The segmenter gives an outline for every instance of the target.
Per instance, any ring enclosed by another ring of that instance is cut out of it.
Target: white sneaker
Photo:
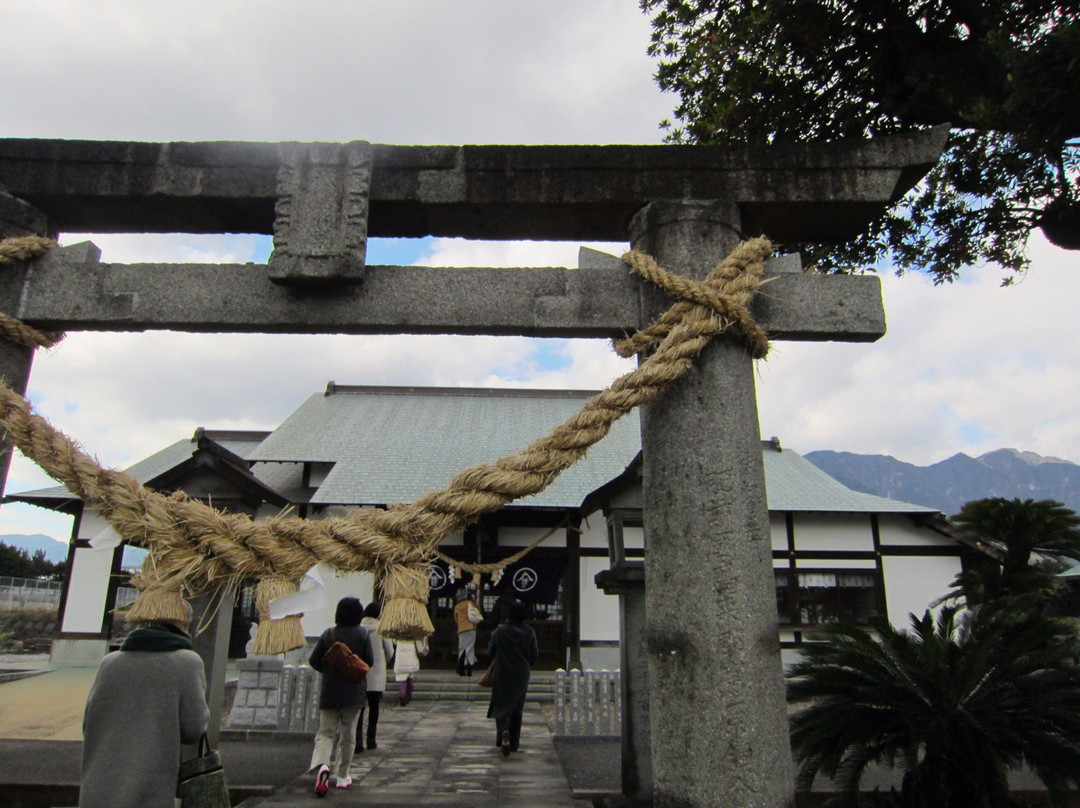
[[[330,776],[330,769],[326,764],[320,766],[317,774],[315,786],[315,792],[318,797],[323,797],[327,793]]]
[[[336,781],[335,787],[339,789],[345,789],[350,787],[352,783],[352,779],[349,777],[340,778],[339,776]]]

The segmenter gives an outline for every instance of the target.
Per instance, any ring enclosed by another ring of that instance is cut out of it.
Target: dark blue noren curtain
[[[556,601],[561,580],[568,560],[566,556],[546,557],[535,557],[531,554],[504,568],[502,580],[494,587],[497,592],[510,591],[523,602],[538,604],[551,604]]]
[[[440,559],[435,559],[428,564],[427,568],[430,590],[429,598],[448,597],[452,598],[455,594],[464,584],[460,578],[451,583],[447,564]],[[457,570],[458,576],[461,570]]]

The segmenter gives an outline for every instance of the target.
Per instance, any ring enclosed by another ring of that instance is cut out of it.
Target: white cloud
[[[653,63],[645,54],[650,28],[646,18],[625,0],[549,0],[515,4],[500,0],[385,2],[381,0],[327,0],[315,6],[283,0],[192,0],[180,8],[141,0],[33,3],[4,0],[7,11],[0,39],[7,66],[19,65],[18,79],[6,82],[5,135],[28,137],[69,137],[132,140],[370,140],[389,143],[480,143],[659,142],[657,123],[673,106],[652,84]]]
[[[779,343],[774,357],[760,367],[759,394],[763,432],[779,435],[796,450],[828,449],[887,454],[918,464],[934,462],[961,451],[974,455],[1006,446],[1080,461],[1080,378],[1074,370],[1080,363],[1080,344],[1069,334],[1080,284],[1073,257],[1035,236],[1030,249],[1034,267],[1022,282],[1010,288],[999,287],[1000,273],[991,266],[970,271],[961,283],[935,287],[922,275],[882,276],[889,332],[874,345],[806,344]]]

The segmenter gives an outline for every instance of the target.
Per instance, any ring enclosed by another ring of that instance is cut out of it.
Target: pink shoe
[[[315,791],[317,797],[324,797],[328,790],[330,774],[330,769],[326,764],[320,766],[316,776]]]
[[[353,781],[350,777],[346,777],[342,778],[338,777],[336,781],[335,787],[339,789],[346,789],[350,787]]]

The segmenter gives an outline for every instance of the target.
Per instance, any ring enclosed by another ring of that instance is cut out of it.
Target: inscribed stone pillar
[[[229,642],[232,623],[235,588],[231,582],[218,590],[205,593],[192,599],[193,616],[192,629],[194,649],[203,658],[207,687],[206,696],[210,711],[208,734],[212,746],[216,749],[222,721]],[[201,626],[204,630],[196,635]]]
[[[47,221],[45,215],[22,200],[0,191],[0,239],[17,236],[32,235],[47,235]],[[0,377],[11,390],[24,395],[26,391],[34,352],[31,348],[0,340]],[[17,315],[25,277],[25,267],[3,266],[0,278],[0,311],[13,315]],[[0,497],[4,493],[11,457],[11,448],[5,437],[0,446]]]
[[[642,411],[647,638],[654,793],[656,806],[734,806],[760,808],[794,805],[794,789],[776,617],[768,517],[751,356],[736,336],[715,339],[700,356],[695,370],[667,389]],[[632,246],[649,254],[668,270],[700,280],[740,241],[738,208],[724,202],[662,201],[645,206],[634,218],[630,227]]]
[[[621,713],[621,771],[623,796],[630,806],[653,805],[653,777],[652,773],[648,665],[644,567],[641,562],[623,562],[597,574],[594,581],[605,594],[618,596],[620,613],[620,696],[623,707]]]

